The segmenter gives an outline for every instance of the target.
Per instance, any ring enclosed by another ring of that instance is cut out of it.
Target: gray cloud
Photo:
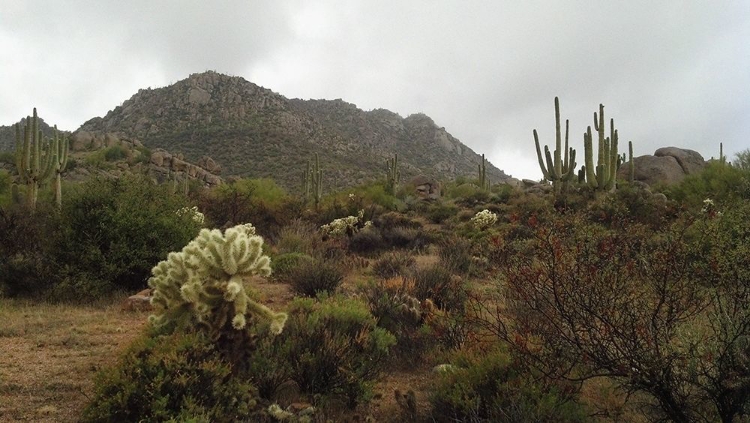
[[[11,123],[36,104],[47,119],[73,129],[88,118],[105,113],[141,88],[165,85],[209,68],[243,77],[289,97],[343,99],[366,109],[384,107],[404,115],[422,111],[479,153],[487,153],[492,162],[515,176],[539,179],[531,131],[537,128],[544,143],[553,143],[553,97],[560,96],[563,116],[571,120],[572,145],[582,151],[582,136],[600,102],[605,104],[607,116],[614,117],[623,139],[634,141],[636,154],[651,154],[656,147],[671,145],[695,149],[707,157],[718,154],[719,141],[731,153],[750,147],[746,141],[750,128],[750,46],[750,3],[743,1],[704,2],[474,1],[336,1],[300,2],[251,1],[221,2],[91,2],[14,5],[0,15],[0,45],[20,59],[12,69],[0,68],[0,122]]]

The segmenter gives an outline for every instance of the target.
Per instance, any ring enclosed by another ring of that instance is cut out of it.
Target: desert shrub
[[[505,281],[496,304],[504,304],[513,325],[486,322],[525,361],[533,364],[547,375],[558,379],[572,377],[578,380],[606,376],[624,392],[637,392],[649,401],[640,408],[649,420],[700,421],[729,421],[747,414],[750,401],[746,381],[749,376],[750,314],[747,307],[750,296],[747,270],[750,266],[750,206],[736,204],[720,213],[707,213],[694,220],[692,213],[658,230],[645,225],[625,221],[607,228],[589,222],[579,214],[562,215],[534,228],[534,238],[518,243],[507,243],[500,267]]]
[[[446,220],[454,216],[458,213],[459,209],[458,207],[451,203],[438,202],[431,205],[426,215],[427,218],[434,223],[441,223]]]
[[[421,222],[417,220],[415,220],[404,214],[396,212],[389,212],[380,215],[376,218],[373,221],[376,227],[380,228],[391,227],[401,227],[418,229],[423,226]]]
[[[271,262],[271,266],[273,270],[272,275],[274,279],[283,281],[287,280],[296,268],[301,266],[303,262],[312,262],[313,258],[307,254],[296,252],[291,252],[278,255],[273,258]]]
[[[133,343],[114,367],[106,369],[97,374],[92,401],[83,412],[82,421],[89,422],[134,421],[186,421],[192,419],[204,421],[245,421],[258,416],[257,389],[243,377],[234,377],[232,367],[214,347],[213,343],[198,334],[186,334],[177,333],[167,336],[144,337]]]
[[[459,274],[468,274],[470,270],[472,262],[471,253],[472,244],[469,240],[456,236],[451,236],[442,240],[439,244],[439,260],[442,266],[454,273]]]
[[[655,229],[668,224],[676,217],[676,211],[673,204],[662,202],[649,191],[627,184],[619,184],[617,190],[605,196],[590,201],[587,210],[589,220],[609,226],[625,220],[648,225]]]
[[[453,199],[457,204],[468,207],[471,207],[478,204],[486,203],[490,198],[490,192],[482,189],[477,185],[470,183],[465,183],[467,184],[458,185],[448,190],[448,197]]]
[[[365,287],[365,294],[371,311],[377,322],[378,326],[387,330],[395,336],[397,341],[395,351],[400,360],[412,364],[419,362],[423,354],[433,345],[431,335],[424,325],[425,321],[433,310],[431,303],[420,301],[414,294],[414,282],[407,278],[398,276],[389,279],[373,281]]]
[[[711,162],[699,173],[686,176],[680,183],[665,189],[667,196],[684,205],[697,209],[701,208],[703,200],[709,198],[720,204],[730,204],[738,201],[750,199],[750,171],[737,168],[718,162]]]
[[[458,360],[457,364],[443,372],[430,397],[432,407],[431,418],[438,422],[525,422],[534,421],[557,422],[580,422],[588,421],[582,406],[577,403],[569,393],[534,376],[523,367],[509,358],[507,354],[495,351],[479,359],[473,358]]]
[[[433,266],[421,269],[417,268],[410,275],[414,282],[414,295],[421,300],[429,299],[439,308],[446,311],[463,311],[464,307],[464,303],[468,297],[468,293],[467,288],[460,278],[453,275],[451,271],[440,265]]]
[[[323,297],[319,301],[311,298],[298,298],[293,301],[288,311],[289,317],[283,332],[275,339],[266,341],[256,352],[267,365],[255,367],[254,379],[262,380],[267,386],[273,386],[286,378],[295,381],[302,392],[316,398],[318,403],[342,398],[350,408],[368,399],[373,382],[377,378],[386,362],[391,348],[396,343],[393,335],[376,325],[376,321],[365,304],[357,300],[340,297]],[[267,388],[270,393],[275,388]]]
[[[416,229],[398,226],[393,227],[385,227],[380,229],[384,243],[393,248],[407,248],[411,247],[419,236],[421,232],[420,230]]]
[[[114,145],[103,150],[103,154],[104,160],[108,162],[120,160],[126,158],[128,155],[128,153],[124,147],[120,145]]]
[[[59,235],[58,228],[62,223],[59,214],[47,203],[40,202],[34,212],[29,211],[23,204],[15,204],[0,208],[0,295],[7,296],[36,296],[43,295],[55,282],[54,275],[57,265],[49,259],[56,239]]]
[[[364,254],[372,253],[382,249],[385,247],[385,243],[381,235],[379,230],[373,227],[367,227],[355,233],[349,238],[348,245],[348,250],[355,253]]]
[[[315,224],[299,219],[294,219],[286,225],[281,228],[276,238],[275,246],[280,253],[300,253],[312,255],[317,246],[317,242],[320,238],[317,227]]]
[[[57,238],[52,257],[58,265],[56,295],[75,297],[86,297],[95,292],[105,292],[118,289],[131,291],[143,289],[152,267],[171,251],[178,251],[197,234],[199,227],[188,215],[179,216],[176,211],[188,205],[183,197],[171,194],[165,187],[156,185],[145,177],[136,175],[113,180],[93,179],[69,190],[61,211],[61,236]]]
[[[15,160],[15,152],[11,151],[3,151],[5,152],[0,152],[0,163],[5,163],[13,165],[15,165],[16,161]]]
[[[343,280],[343,273],[341,269],[337,264],[324,260],[301,260],[298,265],[288,271],[288,279],[294,291],[298,294],[310,297],[314,297],[322,292],[334,293],[341,284]]]
[[[374,274],[383,279],[392,278],[399,275],[405,275],[415,263],[414,257],[410,254],[406,254],[402,252],[389,252],[386,253],[374,263],[372,269]]]

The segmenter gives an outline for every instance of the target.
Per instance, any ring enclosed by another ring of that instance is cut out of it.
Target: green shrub
[[[298,294],[310,297],[314,297],[322,292],[334,293],[341,284],[343,280],[343,273],[339,266],[324,260],[301,260],[298,265],[288,271],[288,279],[294,291]]]
[[[300,253],[312,255],[317,246],[316,240],[320,240],[320,236],[317,226],[309,222],[298,219],[294,219],[288,224],[282,227],[276,237],[275,245],[280,253]]]
[[[386,253],[374,263],[372,269],[375,275],[383,279],[386,279],[401,275],[405,275],[415,263],[414,257],[410,254],[406,254],[402,252],[389,252]]]
[[[93,398],[83,413],[82,422],[140,421],[184,421],[198,418],[202,421],[246,421],[258,416],[257,391],[245,378],[233,376],[232,368],[213,347],[212,343],[207,341],[198,334],[177,334],[139,339],[127,351],[115,367],[101,371],[96,377]]]
[[[468,297],[468,291],[466,286],[462,283],[460,278],[453,275],[450,270],[440,265],[436,265],[423,269],[415,269],[411,276],[414,281],[414,293],[416,297],[422,300],[429,299],[439,308],[446,311],[464,311],[464,303]]]
[[[494,352],[478,360],[472,359],[444,372],[430,397],[432,408],[431,418],[438,422],[533,422],[582,422],[588,420],[583,408],[565,389],[545,383],[508,358],[504,353]]]
[[[320,398],[320,402],[341,398],[352,408],[369,397],[373,382],[379,375],[388,357],[390,348],[395,344],[395,338],[384,329],[377,327],[375,319],[365,304],[357,300],[338,297],[322,297],[320,301],[309,298],[298,298],[293,301],[288,311],[289,316],[283,333],[257,350],[256,356],[267,357],[263,360],[279,360],[256,369],[255,379],[269,378],[266,368],[271,368],[276,381],[283,380],[282,373],[289,371],[289,377],[297,383],[303,393]]]
[[[434,223],[441,223],[446,220],[456,215],[459,209],[456,205],[449,203],[436,203],[431,205],[427,212],[427,218]]]
[[[472,245],[470,241],[461,237],[452,236],[442,240],[439,244],[439,259],[441,264],[447,269],[454,273],[463,275],[469,273],[471,266],[471,249]]]
[[[23,204],[12,204],[6,207],[0,207],[0,295],[12,297],[17,296],[42,296],[55,283],[54,271],[57,267],[56,263],[50,259],[56,239],[59,235],[58,228],[62,223],[59,214],[48,202],[40,202],[34,212],[30,212]]]
[[[120,160],[125,158],[129,155],[126,149],[120,145],[115,145],[104,149],[103,154],[105,161],[110,162]]]
[[[423,303],[415,296],[413,280],[398,276],[390,279],[374,281],[365,287],[364,292],[371,311],[379,326],[394,334],[397,340],[395,351],[400,360],[412,365],[420,361],[423,355],[434,343],[433,338],[424,324],[432,311],[432,303]]]
[[[312,262],[313,258],[307,254],[296,252],[291,252],[278,255],[272,259],[271,264],[273,271],[272,276],[274,279],[284,281],[289,279],[291,274],[296,268],[301,266],[303,262]]]
[[[418,238],[421,232],[421,231],[417,229],[396,226],[394,227],[381,228],[381,233],[383,241],[389,246],[395,248],[408,248],[412,246]]]
[[[750,171],[737,168],[717,162],[711,162],[701,172],[687,176],[679,184],[669,187],[665,190],[668,197],[694,209],[700,209],[705,199],[711,199],[718,204],[730,204],[737,201],[750,199]]]
[[[61,211],[61,235],[54,246],[52,258],[57,264],[58,282],[66,288],[57,293],[75,298],[88,296],[94,292],[105,292],[118,289],[134,291],[144,289],[152,267],[172,251],[178,251],[197,235],[199,227],[188,214],[181,216],[175,212],[187,205],[183,197],[171,194],[167,187],[155,185],[144,176],[135,175],[114,180],[104,179],[92,179],[68,192]]]

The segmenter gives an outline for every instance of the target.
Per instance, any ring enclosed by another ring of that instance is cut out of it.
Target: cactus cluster
[[[544,146],[544,156],[542,155],[538,135],[535,128],[533,132],[539,164],[545,179],[552,182],[554,192],[556,196],[565,193],[568,182],[574,177],[576,164],[575,159],[575,150],[568,145],[569,133],[569,121],[566,119],[565,140],[565,144],[564,151],[561,147],[561,131],[559,105],[559,100],[555,96],[556,145],[555,146],[554,155],[551,154],[548,146]]]
[[[394,158],[386,160],[386,186],[387,190],[391,195],[395,195],[400,181],[400,172],[398,169],[398,156],[399,155],[395,154]]]
[[[27,117],[22,132],[20,124],[15,124],[16,165],[21,181],[27,185],[26,197],[27,205],[34,210],[36,206],[39,187],[51,179],[55,175],[55,199],[57,206],[61,207],[61,174],[64,170],[67,163],[68,153],[68,142],[67,138],[60,139],[58,136],[57,127],[55,127],[55,137],[51,140],[45,141],[38,122],[37,108],[33,108],[33,117]]]
[[[262,253],[263,238],[256,235],[253,225],[245,224],[230,228],[225,231],[202,229],[198,236],[180,251],[170,253],[167,259],[157,264],[152,270],[149,286],[153,289],[152,304],[160,313],[150,317],[150,321],[157,329],[178,327],[186,329],[201,329],[214,336],[219,336],[230,321],[233,329],[240,330],[246,328],[248,317],[270,321],[270,331],[275,334],[282,332],[287,316],[283,313],[277,313],[251,299],[246,286],[247,281],[254,275],[268,276],[271,272],[269,257]]]
[[[606,191],[610,191],[614,190],[616,180],[618,156],[618,132],[615,128],[613,119],[610,120],[610,136],[605,138],[605,129],[604,106],[600,103],[599,110],[599,114],[594,113],[594,128],[598,135],[598,156],[596,166],[594,166],[593,157],[593,139],[591,126],[588,127],[584,137],[585,165],[585,179],[589,186],[597,190]]]

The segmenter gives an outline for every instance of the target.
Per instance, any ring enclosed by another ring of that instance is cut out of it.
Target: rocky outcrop
[[[201,181],[211,186],[222,184],[222,179],[203,167],[193,164],[181,159],[182,155],[174,155],[163,149],[155,149],[151,154],[150,161],[151,171],[164,175],[176,174],[178,178],[182,175]],[[214,169],[221,167],[211,158],[206,156],[200,162],[207,164]]]
[[[415,195],[421,199],[430,200],[436,200],[440,198],[441,194],[441,183],[424,175],[420,175],[412,179],[409,184],[415,187]]]
[[[658,183],[670,185],[678,183],[684,179],[686,175],[694,174],[699,172],[705,167],[707,163],[700,154],[692,150],[673,147],[658,148],[653,155],[645,155],[634,158],[634,179],[649,185],[660,184]],[[624,164],[618,171],[618,179],[627,179],[629,170],[628,165]]]
[[[70,137],[70,148],[72,152],[91,151],[113,146],[117,145],[121,145],[127,150],[132,150],[139,147],[143,147],[143,144],[138,140],[116,133],[97,131],[75,131]]]

